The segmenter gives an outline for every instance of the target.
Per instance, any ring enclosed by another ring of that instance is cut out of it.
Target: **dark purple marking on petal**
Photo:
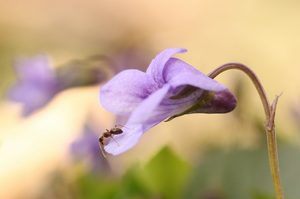
[[[215,93],[212,101],[208,104],[202,107],[202,111],[200,107],[199,110],[195,110],[195,112],[206,113],[224,113],[231,112],[236,107],[237,101],[234,95],[227,89],[226,90]]]

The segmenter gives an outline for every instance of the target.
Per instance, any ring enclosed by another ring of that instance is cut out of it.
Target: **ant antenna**
[[[127,129],[131,129],[130,128],[123,125],[117,124],[115,125],[116,129],[118,127],[122,127]]]

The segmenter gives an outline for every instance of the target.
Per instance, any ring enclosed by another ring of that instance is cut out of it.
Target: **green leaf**
[[[131,169],[129,169],[123,177],[119,188],[114,198],[115,199],[140,199],[151,198],[151,192],[148,186],[145,182],[142,175],[142,171],[140,167],[138,165],[134,165]]]
[[[144,172],[145,179],[157,197],[167,199],[174,199],[179,198],[182,194],[183,188],[186,182],[190,167],[186,162],[182,160],[168,147],[165,147],[159,151],[156,156],[155,156],[145,165]]]
[[[119,185],[119,183],[118,182],[114,180],[109,178],[105,178],[97,175],[93,175],[92,173],[84,173],[86,174],[80,176],[77,180],[76,194],[77,192],[76,198],[81,199],[87,199],[85,198],[93,199],[106,198],[108,199],[113,197],[118,189]]]

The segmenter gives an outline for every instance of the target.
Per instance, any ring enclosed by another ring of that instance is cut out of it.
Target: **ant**
[[[120,125],[114,125],[116,126],[110,129],[111,130],[106,129],[106,131],[101,135],[103,136],[99,137],[99,142],[101,151],[104,157],[106,158],[104,147],[105,143],[104,144],[105,139],[110,138],[112,138],[118,145],[118,142],[113,138],[113,134],[114,135],[122,134],[123,132],[123,130],[117,126],[122,126]]]

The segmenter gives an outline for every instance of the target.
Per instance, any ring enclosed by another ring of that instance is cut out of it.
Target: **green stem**
[[[271,106],[270,104],[265,91],[262,85],[259,80],[255,74],[251,69],[244,65],[239,63],[229,63],[221,66],[217,68],[208,75],[209,77],[214,78],[221,73],[228,70],[235,69],[239,70],[245,73],[252,81],[255,86],[260,98],[263,105],[264,110],[266,117],[266,122],[265,129],[267,138],[268,152],[269,162],[271,173],[273,179],[273,183],[277,199],[284,199],[283,190],[281,184],[279,167],[278,152],[276,138],[275,127],[274,122],[277,104],[279,96],[276,96]]]

